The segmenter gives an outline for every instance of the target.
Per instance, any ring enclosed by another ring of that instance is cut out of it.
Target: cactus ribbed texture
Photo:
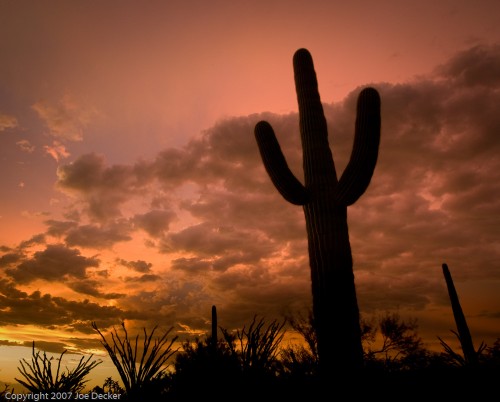
[[[458,333],[458,338],[460,342],[464,356],[465,361],[468,365],[475,366],[478,362],[478,357],[473,345],[472,337],[469,330],[463,310],[462,310],[452,277],[447,264],[442,264],[442,268],[446,283],[454,317]]]
[[[270,123],[260,121],[255,128],[255,135],[265,167],[274,185],[284,198],[291,203],[302,206],[305,214],[311,274],[314,322],[317,335],[321,371],[348,372],[360,368],[363,363],[359,314],[354,281],[353,266],[347,221],[347,206],[351,205],[364,193],[370,182],[377,161],[380,138],[380,96],[373,87],[362,90],[358,98],[353,149],[348,165],[338,181],[328,138],[327,126],[320,98],[312,57],[307,49],[299,49],[294,56],[293,61],[300,119],[300,129],[303,151],[304,185],[291,173]]]

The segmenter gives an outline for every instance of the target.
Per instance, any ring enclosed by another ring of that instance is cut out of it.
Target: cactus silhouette
[[[307,49],[298,49],[293,58],[294,73],[299,112],[300,130],[303,152],[304,185],[297,179],[289,168],[270,123],[263,121],[256,124],[255,134],[261,156],[267,172],[276,188],[286,200],[293,204],[302,206],[305,215],[312,285],[314,323],[317,334],[320,368],[321,372],[330,371],[345,372],[360,368],[363,363],[359,314],[354,280],[352,254],[349,240],[347,218],[347,207],[357,201],[369,185],[377,161],[380,138],[380,96],[374,88],[364,88],[358,97],[354,144],[349,163],[338,180],[328,140],[327,126],[320,98],[312,57]]]
[[[212,315],[211,332],[211,338],[210,338],[212,350],[215,351],[217,347],[217,314],[216,307],[214,304],[211,311]]]
[[[478,365],[478,355],[474,348],[472,338],[457,294],[452,277],[447,264],[442,264],[442,268],[446,283],[454,317],[458,333],[455,333],[460,342],[466,364],[473,366]]]

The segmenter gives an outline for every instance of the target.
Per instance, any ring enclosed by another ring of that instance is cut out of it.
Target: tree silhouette
[[[422,340],[417,333],[418,325],[416,319],[403,320],[399,314],[387,312],[379,317],[376,324],[370,324],[365,321],[363,322],[365,361],[367,366],[377,366],[387,372],[406,370],[414,370],[427,367],[430,359],[430,352],[425,348]],[[377,333],[380,334],[381,342],[376,344]]]

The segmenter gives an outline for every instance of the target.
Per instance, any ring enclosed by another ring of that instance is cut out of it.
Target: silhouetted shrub
[[[0,391],[0,402],[2,402],[10,400],[10,399],[11,398],[7,399],[8,395],[6,397],[6,394],[14,392],[13,388],[9,388],[9,386],[8,384],[4,384],[4,390],[2,391]]]
[[[161,337],[153,339],[157,326],[148,334],[144,327],[142,349],[138,354],[139,342],[139,334],[134,339],[130,339],[124,323],[122,323],[123,339],[114,327],[111,333],[111,344],[93,322],[91,326],[97,331],[101,338],[101,342],[108,353],[120,376],[125,388],[125,396],[127,400],[134,401],[146,400],[151,397],[156,397],[162,394],[166,386],[167,371],[170,364],[170,358],[178,351],[173,349],[173,345],[178,336],[168,339],[173,327],[166,331]]]
[[[46,352],[35,351],[35,342],[33,342],[31,363],[23,359],[20,361],[21,367],[17,368],[25,380],[14,379],[31,392],[35,393],[42,392],[46,393],[57,392],[70,392],[74,393],[82,391],[86,382],[85,378],[93,368],[100,364],[101,361],[91,361],[92,355],[85,360],[85,356],[81,358],[77,366],[72,371],[67,368],[65,372],[61,372],[61,365],[63,357],[67,350],[61,353],[59,357],[55,376],[52,369],[52,358],[47,357]]]
[[[287,317],[287,320],[292,328],[303,337],[306,344],[290,345],[282,349],[280,356],[282,367],[281,375],[294,381],[303,381],[308,378],[311,378],[318,375],[319,365],[318,366],[319,359],[317,347],[317,339],[314,327],[314,319],[311,311],[306,318],[302,316],[292,317]]]
[[[234,342],[234,335],[229,334],[227,330],[222,329],[224,337],[233,355],[238,356],[240,363],[243,372],[248,373],[263,374],[273,370],[273,369],[278,362],[279,348],[284,335],[283,329],[285,325],[285,320],[281,323],[274,319],[266,328],[264,319],[260,319],[257,323],[255,316],[248,327],[244,326],[241,331],[237,329],[236,334],[237,342]]]
[[[365,359],[365,366],[373,368],[378,367],[390,372],[420,369],[428,366],[429,360],[431,353],[425,348],[422,340],[417,333],[418,325],[416,319],[403,320],[398,313],[387,313],[379,318],[376,324],[371,324],[365,321],[363,323],[363,335]],[[376,334],[380,333],[382,339],[380,344],[375,344]]]
[[[218,400],[231,400],[240,395],[256,397],[270,398],[272,393],[277,390],[279,381],[276,377],[278,371],[280,346],[284,333],[283,329],[285,322],[280,323],[276,320],[267,325],[263,319],[258,321],[255,316],[253,320],[248,326],[234,332],[220,328],[224,336],[214,344],[212,336],[208,336],[203,340],[197,339],[193,342],[187,341],[183,343],[183,351],[177,354],[175,364],[175,370],[170,377],[170,387],[169,396],[170,400],[186,400],[206,396],[206,389],[213,389]]]
[[[174,366],[175,369],[170,378],[169,398],[176,400],[188,400],[206,395],[206,389],[217,389],[218,400],[223,396],[229,396],[236,391],[237,387],[241,380],[242,374],[240,365],[238,359],[229,348],[225,340],[218,340],[214,348],[211,337],[207,337],[203,340],[197,339],[193,342],[187,341],[183,343],[183,350],[177,353]]]
[[[103,387],[97,386],[96,386],[91,390],[98,393],[102,393],[121,394],[119,395],[125,394],[125,390],[121,387],[118,381],[114,381],[112,377],[107,377],[104,382],[102,386]]]

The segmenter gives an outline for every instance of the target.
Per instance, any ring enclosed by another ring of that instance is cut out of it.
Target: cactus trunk
[[[334,368],[337,364],[344,368],[356,368],[361,366],[363,353],[361,345],[361,337],[359,321],[359,313],[355,288],[351,251],[348,234],[347,221],[347,209],[343,207],[328,207],[320,202],[311,202],[305,209],[306,227],[309,234],[309,255],[311,274],[314,322],[318,340],[318,351],[322,368],[327,364]],[[318,220],[317,216],[324,216],[323,220]]]
[[[472,338],[457,294],[452,277],[447,264],[442,264],[442,268],[446,283],[454,317],[458,333],[458,338],[460,342],[464,356],[465,361],[468,365],[475,366],[478,362],[477,354],[474,348]]]
[[[334,371],[341,373],[358,369],[363,365],[363,355],[358,307],[354,281],[353,264],[347,224],[347,206],[351,205],[363,194],[370,182],[377,161],[380,136],[380,97],[374,88],[365,88],[359,96],[353,149],[350,160],[339,181],[328,141],[327,125],[319,95],[316,76],[311,55],[306,49],[299,49],[294,56],[294,70],[300,120],[300,128],[303,151],[304,185],[290,171],[272,128],[267,122],[260,122],[256,125],[255,134],[264,165],[274,185],[284,198],[291,203],[303,206],[306,222],[312,287],[314,323],[318,341],[318,351],[321,372]]]

